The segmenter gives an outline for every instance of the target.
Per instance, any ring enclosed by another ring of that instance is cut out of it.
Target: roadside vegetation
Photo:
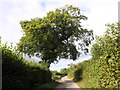
[[[68,70],[68,76],[74,80],[81,88],[119,88],[120,86],[120,53],[120,32],[119,25],[118,23],[114,23],[110,25],[107,25],[108,27],[104,35],[100,37],[101,36],[97,36],[96,38],[96,42],[93,44],[91,49],[92,57],[90,60],[87,60],[81,63],[79,63],[75,65],[73,64]]]
[[[43,69],[43,64],[41,67],[41,65],[34,62],[31,62],[24,59],[22,54],[16,50],[11,47],[10,47],[5,44],[1,46],[0,49],[2,49],[2,72],[3,70],[2,74],[3,78],[2,76],[2,81],[3,89],[15,88],[19,88],[23,89],[28,88],[30,90],[34,89],[34,88],[47,83],[49,84],[50,83],[55,83],[52,79],[52,74],[49,69],[45,67]]]
[[[108,27],[107,31],[104,33],[106,34],[101,37],[97,36],[96,41],[91,48],[92,58],[76,65],[72,64],[71,63],[70,68],[66,68],[62,69],[61,70],[60,72],[54,71],[50,71],[49,68],[51,63],[57,62],[62,58],[75,60],[79,57],[81,53],[79,51],[76,47],[75,42],[78,42],[79,46],[79,49],[85,53],[86,55],[88,52],[88,47],[91,43],[94,38],[93,36],[93,32],[92,30],[88,30],[82,27],[81,23],[83,20],[87,20],[87,17],[81,14],[80,10],[78,7],[74,7],[71,5],[67,5],[63,7],[49,12],[48,12],[46,16],[42,18],[36,18],[29,20],[31,21],[25,20],[20,22],[20,24],[22,28],[24,33],[16,47],[8,46],[7,44],[3,44],[0,46],[0,50],[2,50],[2,73],[3,75],[2,80],[3,90],[6,89],[10,88],[11,89],[16,88],[34,90],[41,90],[38,88],[55,88],[58,83],[57,80],[62,79],[60,78],[66,75],[67,75],[75,81],[82,88],[118,88],[120,84],[120,64],[119,66],[120,60],[120,30],[117,23],[109,25],[107,25]],[[42,59],[39,63],[32,62],[24,59],[23,54],[27,54],[29,57],[35,56]]]
[[[50,64],[54,62],[55,61],[59,61],[59,59],[64,58],[69,58],[74,60],[78,57],[80,53],[77,51],[76,47],[73,43],[76,41],[81,40],[82,42],[80,47],[85,48],[90,44],[93,39],[93,32],[92,30],[88,30],[82,27],[81,22],[81,21],[86,20],[88,18],[80,13],[80,9],[78,7],[74,7],[71,5],[65,5],[64,7],[48,12],[46,16],[42,18],[34,18],[29,21],[28,20],[20,21],[21,28],[23,29],[23,33],[24,33],[19,42],[17,45],[16,49],[8,46],[5,44],[0,46],[2,50],[2,63],[3,69],[2,67],[3,73],[3,89],[12,88],[27,88],[34,89],[55,87],[57,84],[56,80],[60,79],[60,78],[65,75],[58,72],[52,71],[49,70]],[[34,56],[41,58],[41,61],[38,63],[28,61],[23,58],[23,54],[26,54],[31,57]]]

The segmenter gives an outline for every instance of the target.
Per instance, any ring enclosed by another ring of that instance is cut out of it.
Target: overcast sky
[[[23,33],[19,23],[22,20],[29,20],[36,17],[41,17],[45,16],[47,12],[54,10],[57,8],[63,7],[65,5],[71,5],[76,6],[81,8],[82,13],[88,17],[88,20],[83,23],[83,25],[89,29],[93,29],[95,35],[102,35],[105,30],[105,24],[109,23],[113,23],[118,21],[118,1],[120,0],[0,0],[0,36],[2,36],[2,42],[8,41],[9,43],[14,42],[19,42],[19,40],[21,37]]]

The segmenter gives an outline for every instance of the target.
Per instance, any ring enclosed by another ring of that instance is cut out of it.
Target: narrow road
[[[79,88],[76,90],[81,90],[77,84],[70,79],[66,78],[68,77],[66,76],[60,79],[62,80],[58,81],[61,83],[55,88],[55,90],[59,90],[59,88],[64,88],[64,90],[70,90],[68,89],[73,90],[76,88]]]

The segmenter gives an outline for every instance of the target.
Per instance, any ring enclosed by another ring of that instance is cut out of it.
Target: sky
[[[46,15],[47,12],[55,10],[57,8],[63,7],[65,5],[72,5],[80,8],[83,15],[87,16],[89,20],[82,22],[83,26],[89,29],[91,29],[93,30],[95,35],[103,35],[104,32],[106,27],[105,28],[105,24],[117,22],[118,20],[118,4],[119,0],[0,0],[0,36],[2,36],[2,42],[6,42],[7,41],[9,43],[13,42],[14,44],[19,42],[19,41],[23,34],[22,29],[19,23],[20,21],[29,20],[33,18],[39,17],[41,18]],[[80,61],[84,59],[82,58],[86,59],[86,56],[81,56],[81,59],[79,59]],[[88,56],[87,56],[88,58],[90,57]],[[65,62],[64,60],[63,62]],[[65,66],[66,68],[66,65]]]

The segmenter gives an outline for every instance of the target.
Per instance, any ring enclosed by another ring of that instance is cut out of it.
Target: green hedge
[[[64,75],[61,73],[57,71],[51,71],[52,73],[52,79],[55,81],[62,78]]]
[[[35,63],[36,62],[29,62],[24,60],[22,55],[17,50],[13,50],[8,47],[7,45],[4,45],[0,46],[1,49],[2,47],[2,77],[3,75],[2,80],[3,89],[10,88],[29,88],[30,90],[38,85],[43,84],[49,82],[51,82],[52,81],[51,76],[52,76],[51,72],[47,69],[40,68],[40,65]]]
[[[107,25],[108,27],[107,31],[104,33],[106,34],[101,37],[97,36],[96,38],[96,42],[92,47],[91,52],[92,50],[92,56],[91,60],[85,61],[76,65],[73,65],[77,67],[70,67],[69,71],[70,70],[68,75],[71,74],[72,74],[71,76],[78,81],[79,81],[79,78],[81,78],[81,82],[80,82],[83,86],[80,87],[87,88],[119,88],[120,86],[120,54],[120,32],[119,25],[118,23],[114,23],[116,24]],[[76,72],[77,70],[77,74]]]
[[[91,60],[87,60],[81,63],[77,63],[79,64],[74,65],[74,67],[70,67],[69,70],[68,77],[72,78],[74,81],[78,83],[78,85],[82,82],[83,83],[82,86],[80,85],[81,88],[99,88],[99,86],[98,81],[100,77],[98,73],[100,72],[98,68],[97,63],[96,62],[98,61]]]

